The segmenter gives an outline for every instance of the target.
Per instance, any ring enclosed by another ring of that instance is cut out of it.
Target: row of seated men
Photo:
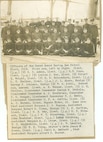
[[[75,24],[71,23],[71,19],[69,19],[68,22],[69,23],[65,22],[55,21],[57,22],[51,21],[53,22],[49,21],[44,22],[44,21],[39,22],[39,24],[31,23],[26,22],[26,23],[22,25],[22,23],[15,24],[15,20],[12,25],[6,21],[6,25],[2,28],[1,36],[3,40],[3,51],[5,55],[57,55],[86,56],[93,56],[96,52],[96,43],[98,35],[98,28],[94,23],[94,19],[91,20],[91,24],[88,24],[88,19],[85,19],[85,21],[84,25],[80,26],[78,20]]]

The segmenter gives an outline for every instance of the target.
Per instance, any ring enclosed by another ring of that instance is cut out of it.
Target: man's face
[[[21,42],[21,39],[19,38],[16,39],[18,40],[16,41]]]
[[[48,30],[46,29],[43,31],[46,33],[48,33]]]
[[[65,38],[65,43],[68,43],[69,42],[68,38]]]
[[[27,28],[25,32],[26,32],[27,35],[29,32],[29,30]]]
[[[20,30],[17,30],[17,34],[20,34]]]
[[[31,42],[31,38],[27,38],[29,39],[26,41]]]
[[[67,28],[64,28],[64,32],[66,33],[68,31]]]
[[[75,39],[76,44],[77,43],[81,40],[77,37]]]
[[[51,42],[51,38],[49,36],[47,40],[49,42]]]
[[[74,30],[74,33],[77,33],[78,31],[78,29],[76,27]]]
[[[52,25],[55,26],[55,22],[52,22]]]
[[[7,31],[7,35],[10,35],[10,31],[8,29]]]
[[[7,39],[7,42],[11,42],[11,39]]]
[[[54,29],[54,33],[57,33],[57,29]]]
[[[36,27],[35,32],[38,33],[39,31],[38,27],[37,29]]]
[[[83,33],[87,33],[87,29],[83,29]]]
[[[61,38],[59,36],[57,39],[58,42],[62,42]]]

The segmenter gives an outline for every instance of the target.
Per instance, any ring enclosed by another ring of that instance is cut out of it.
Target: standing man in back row
[[[70,40],[71,42],[71,37],[74,31],[74,25],[72,23],[71,19],[68,19],[68,23],[67,28],[68,28],[68,32],[70,35]]]
[[[95,25],[95,21],[96,20],[92,19],[89,21],[91,22],[90,27],[90,32],[92,35],[92,41],[94,45],[95,53],[98,51],[96,51],[97,49],[96,50],[97,46],[97,42],[98,32],[98,28],[96,24]]]
[[[4,41],[7,37],[8,35],[10,37],[12,35],[11,32],[11,28],[9,22],[10,21],[6,21],[5,23],[4,21],[4,26],[1,31],[2,42],[3,41],[4,43]]]
[[[86,17],[84,20],[83,29],[87,29],[87,30],[90,34],[90,24],[88,23],[88,19]]]
[[[80,21],[75,21],[75,24],[74,28],[77,28],[79,33],[82,34],[83,30],[79,22]]]

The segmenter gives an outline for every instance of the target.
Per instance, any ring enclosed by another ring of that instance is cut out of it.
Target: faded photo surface
[[[0,34],[1,32],[0,40],[0,47],[2,63],[3,63],[4,79],[5,100],[7,107],[8,139],[51,139],[86,138],[95,138],[94,99],[94,66],[100,62],[101,48],[101,16],[100,12],[101,0],[0,0]]]
[[[9,0],[7,1],[1,1],[0,5],[1,7],[1,35],[2,45],[1,49],[2,51],[2,55],[15,55],[17,56],[24,55],[26,59],[26,55],[36,57],[37,55],[42,56],[48,56],[51,58],[57,59],[59,56],[62,58],[66,56],[71,59],[77,57],[78,61],[82,57],[92,57],[92,60],[100,60],[100,30],[101,32],[100,25],[100,0],[71,0],[73,1],[67,0],[39,0],[23,1],[25,0],[19,1]]]

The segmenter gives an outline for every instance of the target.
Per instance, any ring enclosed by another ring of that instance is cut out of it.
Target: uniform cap
[[[94,18],[93,18],[89,21],[93,22],[94,20]]]
[[[86,18],[83,20],[87,21],[89,19]]]
[[[16,22],[16,20],[12,20],[12,22]]]
[[[6,24],[10,22],[8,21],[3,22],[6,23]]]
[[[75,21],[75,23],[79,23],[79,21]]]

